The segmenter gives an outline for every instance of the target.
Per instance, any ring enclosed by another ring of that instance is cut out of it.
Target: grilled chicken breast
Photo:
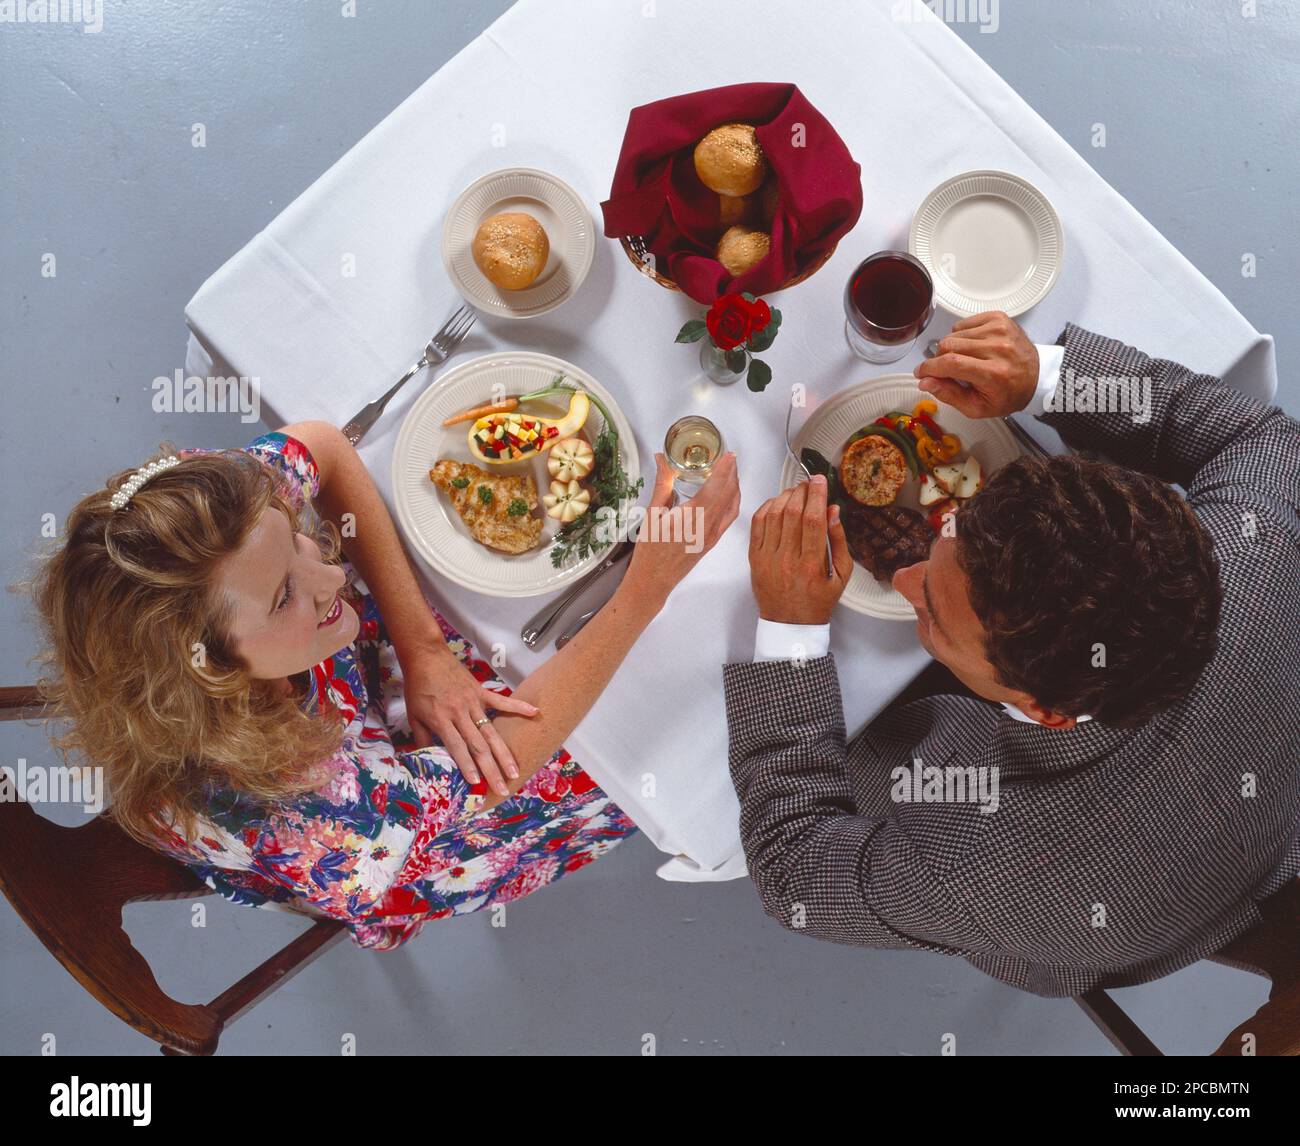
[[[538,506],[537,486],[531,474],[503,474],[486,470],[474,464],[445,459],[437,461],[429,473],[430,478],[449,498],[476,541],[488,547],[510,554],[521,553],[536,547],[544,524],[533,512]],[[510,505],[520,500],[527,504],[527,513],[509,514]]]

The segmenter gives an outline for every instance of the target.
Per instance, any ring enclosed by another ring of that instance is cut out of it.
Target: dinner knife
[[[614,546],[598,566],[580,580],[557,601],[545,607],[526,622],[521,631],[521,638],[527,647],[534,648],[580,595],[595,582],[631,554],[634,541],[623,541]]]
[[[574,638],[577,634],[608,602],[607,600],[588,610],[571,623],[567,629],[556,639],[555,646],[557,650],[561,649]]]
[[[556,650],[562,649],[599,611],[599,607],[590,610],[583,614],[564,631],[555,641]]]

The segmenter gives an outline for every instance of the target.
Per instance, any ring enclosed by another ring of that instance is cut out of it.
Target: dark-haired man
[[[1113,459],[1025,457],[997,472],[955,518],[955,532],[937,539],[928,560],[898,571],[892,583],[916,608],[919,641],[974,694],[934,695],[890,709],[848,743],[827,624],[852,567],[843,529],[821,478],[781,494],[757,510],[750,535],[752,583],[760,614],[756,662],[725,666],[731,773],[741,801],[741,832],[748,865],[767,912],[794,931],[843,943],[952,953],[1020,989],[1057,996],[1156,979],[1213,952],[1260,920],[1257,905],[1300,871],[1300,423],[1205,376],[1070,325],[1054,347],[1035,347],[1005,314],[965,319],[918,370],[922,388],[971,416],[998,416],[1034,405],[1070,446]]]

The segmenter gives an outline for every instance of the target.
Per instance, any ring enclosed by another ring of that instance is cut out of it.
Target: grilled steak
[[[898,569],[927,559],[935,534],[919,512],[897,505],[870,507],[850,503],[842,507],[842,520],[850,552],[854,559],[865,567],[876,580],[888,583]]]
[[[438,461],[429,472],[430,478],[449,498],[476,541],[491,548],[512,554],[522,553],[536,546],[540,538],[543,522],[533,514],[538,504],[536,484],[530,473],[506,475],[490,472],[473,464],[444,459]],[[508,507],[515,501],[525,502],[527,512],[511,514]]]

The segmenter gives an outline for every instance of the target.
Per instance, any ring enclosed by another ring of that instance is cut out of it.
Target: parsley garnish
[[[481,502],[486,505],[492,502],[494,494],[491,488],[485,485],[478,485],[477,490],[478,496]]]
[[[460,489],[466,489],[470,483],[470,479],[467,477],[458,477],[451,480],[450,484],[455,488]]]
[[[507,512],[509,516],[519,516],[528,513],[528,503],[523,499],[516,498],[510,502]]]

